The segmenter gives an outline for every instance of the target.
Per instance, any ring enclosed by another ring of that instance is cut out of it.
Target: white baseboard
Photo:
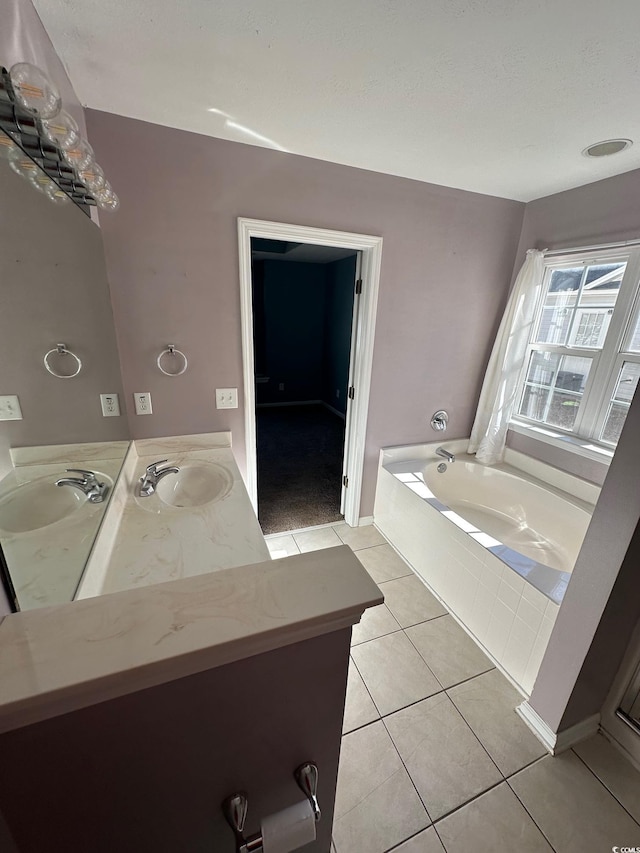
[[[526,701],[517,707],[516,711],[549,752],[554,755],[564,752],[576,744],[596,734],[599,730],[600,714],[595,714],[569,728],[557,733],[553,731],[531,706]]]
[[[359,520],[358,525],[361,526],[365,526],[370,525],[374,523],[374,517],[372,516],[368,516],[364,517],[360,517]]]

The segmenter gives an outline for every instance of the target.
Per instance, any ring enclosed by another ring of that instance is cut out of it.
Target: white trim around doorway
[[[352,526],[358,526],[364,462],[366,429],[369,401],[382,246],[382,237],[244,218],[240,217],[238,222],[242,342],[243,362],[246,457],[246,487],[255,510],[257,511],[257,466],[253,326],[251,266],[251,237],[273,239],[350,249],[362,253],[361,277],[363,282],[357,328],[353,384],[356,390],[348,433],[345,437],[345,445],[348,449],[346,474],[349,482],[345,503],[345,521]]]

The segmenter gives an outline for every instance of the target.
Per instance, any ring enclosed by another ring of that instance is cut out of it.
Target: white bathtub
[[[471,634],[527,694],[534,681],[599,492],[597,487],[510,450],[503,465],[487,467],[466,454],[467,440],[385,449],[381,454],[374,516],[377,526]],[[434,454],[437,447],[443,447],[457,456],[452,464]]]

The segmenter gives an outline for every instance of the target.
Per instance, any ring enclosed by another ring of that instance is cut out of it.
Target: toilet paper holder
[[[236,838],[236,853],[260,853],[263,849],[263,840],[261,832],[247,838],[244,834],[244,830],[248,809],[248,795],[244,792],[238,792],[224,800],[222,806],[224,815]],[[318,767],[313,762],[306,762],[298,767],[293,774],[298,785],[310,803],[316,822],[320,821],[321,813],[317,798],[318,774]]]

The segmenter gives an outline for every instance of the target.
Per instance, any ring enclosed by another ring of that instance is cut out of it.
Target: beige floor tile
[[[635,768],[601,733],[577,746],[573,749],[638,822],[640,822],[640,774]]]
[[[506,783],[506,781],[437,823],[437,830],[448,853],[539,853],[551,853],[551,848],[540,831]]]
[[[451,616],[446,615],[406,629],[407,635],[418,650],[443,686],[448,687],[494,668],[493,664],[486,655],[456,622]]]
[[[409,576],[379,584],[381,590],[385,596],[385,603],[403,628],[446,614],[446,610],[429,591],[418,577],[413,574]]]
[[[283,535],[270,538],[265,538],[266,543],[272,558],[277,559],[288,556],[299,554],[300,551],[292,535]]]
[[[379,714],[354,663],[350,660],[349,665],[345,709],[343,724],[343,733],[347,733],[379,719]]]
[[[333,528],[327,527],[295,534],[293,537],[301,553],[323,549],[336,546],[343,544]]]
[[[606,789],[572,751],[554,757],[549,756],[525,769],[510,779],[509,783],[533,819],[545,835],[557,853],[600,853],[611,850],[613,845],[637,846],[640,838],[640,828]]]
[[[377,722],[344,736],[342,743],[333,829],[333,839],[338,853],[382,853],[428,826],[430,820],[382,723]]]
[[[448,694],[505,776],[510,775],[547,753],[545,749],[514,710],[524,699],[498,670],[493,670],[448,690]]]
[[[393,632],[401,630],[397,621],[383,603],[375,607],[368,608],[363,614],[360,622],[354,625],[352,629],[352,646],[362,643]]]
[[[360,527],[350,527],[347,525],[342,525],[335,528],[338,535],[341,539],[343,543],[348,545],[355,551],[385,544],[386,540],[373,525],[368,525]]]
[[[442,845],[434,828],[430,827],[399,846],[393,849],[392,853],[445,853],[445,849]]]
[[[443,693],[406,708],[386,718],[384,722],[401,757],[433,821],[450,812],[502,780],[502,776],[449,698]]]
[[[403,632],[397,632],[353,647],[352,656],[365,683],[380,713],[385,715],[439,692],[441,687],[436,679]]]
[[[356,552],[359,559],[376,583],[381,583],[413,574],[411,569],[399,556],[390,545],[384,544],[360,550]]]

